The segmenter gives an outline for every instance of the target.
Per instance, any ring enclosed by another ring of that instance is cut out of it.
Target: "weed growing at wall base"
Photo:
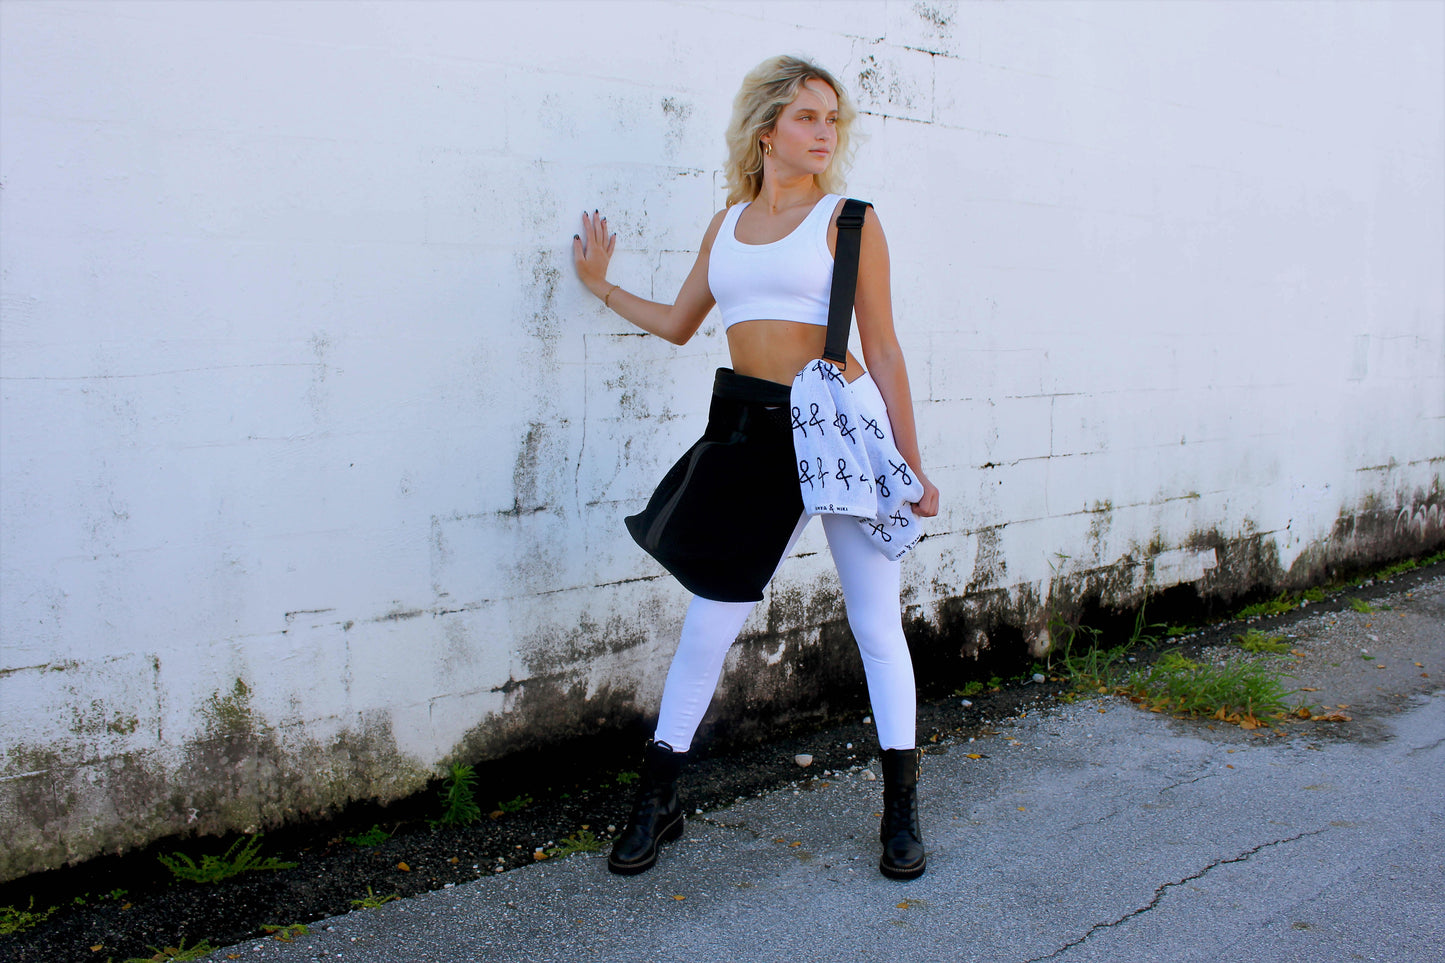
[[[297,936],[309,934],[309,928],[304,924],[297,923],[286,925],[265,925],[261,927],[262,931],[273,937],[276,941],[289,943],[293,941]]]
[[[1130,668],[1130,643],[1104,647],[1099,630],[1086,626],[1072,626],[1058,620],[1050,625],[1054,638],[1062,644],[1062,669],[1075,690],[1124,695],[1151,710],[1214,718],[1252,728],[1260,726],[1259,715],[1284,711],[1287,692],[1278,674],[1259,662],[1245,661],[1206,664],[1189,659],[1177,650],[1167,651],[1147,668]],[[1284,639],[1253,631],[1241,638],[1265,651],[1277,651]],[[1131,642],[1154,641],[1139,617]]]
[[[19,910],[12,906],[0,907],[0,935],[9,935],[29,929],[43,922],[57,911],[58,907],[52,907],[42,912],[34,912],[34,898],[31,897],[27,910]]]
[[[563,839],[560,844],[545,851],[547,856],[555,858],[568,856],[578,852],[591,853],[599,852],[606,848],[606,842],[598,838],[585,825],[580,831]]]
[[[353,909],[377,909],[389,902],[400,898],[399,894],[391,894],[379,897],[375,895],[372,887],[367,886],[367,897],[351,900],[350,903]]]
[[[1257,728],[1261,715],[1284,711],[1287,693],[1278,676],[1259,663],[1247,661],[1208,664],[1189,659],[1177,651],[1172,650],[1163,654],[1151,667],[1131,672],[1122,686],[1128,694],[1154,710],[1209,717],[1241,724],[1246,728]]]
[[[178,878],[198,883],[214,883],[246,872],[293,869],[297,864],[278,860],[274,858],[261,858],[259,851],[262,834],[258,833],[253,836],[240,838],[221,856],[203,855],[199,863],[179,851],[169,857],[161,856],[156,858]]]
[[[151,957],[135,957],[129,958],[123,963],[178,963],[197,960],[215,952],[217,948],[204,941],[190,948],[186,948],[184,938],[175,946],[170,946],[159,948],[153,946],[149,948],[155,951]]]
[[[482,813],[474,795],[475,772],[471,766],[457,763],[452,763],[450,776],[444,783],[441,795],[443,806],[443,812],[440,818],[432,822],[433,827],[440,825],[468,825],[480,820]]]
[[[1253,653],[1286,654],[1290,651],[1290,646],[1285,640],[1283,636],[1275,635],[1268,635],[1252,627],[1244,634],[1235,636],[1236,641],[1243,650]]]
[[[360,834],[345,837],[346,841],[358,847],[371,847],[378,846],[390,839],[392,833],[381,830],[378,824],[374,824],[370,829]]]

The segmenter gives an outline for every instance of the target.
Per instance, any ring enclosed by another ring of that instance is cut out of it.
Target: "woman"
[[[728,205],[709,224],[695,264],[672,305],[649,301],[606,281],[606,273],[616,238],[599,212],[584,216],[583,232],[573,238],[577,276],[606,306],[643,330],[680,345],[692,338],[716,302],[723,318],[734,371],[720,370],[714,413],[726,379],[731,398],[742,392],[759,412],[787,405],[788,387],[800,370],[822,355],[842,187],[840,155],[846,152],[854,111],[839,83],[826,70],[791,56],[768,59],[744,79],[728,130]],[[862,656],[880,742],[885,788],[880,871],[893,878],[915,878],[926,868],[915,795],[918,766],[915,734],[916,698],[912,666],[902,629],[899,599],[900,565],[875,549],[855,519],[825,514],[822,521],[844,592],[848,619]],[[684,820],[675,781],[719,678],[723,661],[754,603],[750,601],[720,601],[694,594],[666,682],[656,731],[646,750],[640,794],[608,861],[610,870],[623,874],[643,872],[655,863],[659,844],[681,835]],[[923,474],[906,369],[892,320],[888,250],[877,216],[868,208],[862,225],[855,307],[858,331],[868,372],[849,354],[843,370],[851,395],[892,433],[892,441],[923,488],[913,514],[936,515],[940,493]],[[810,518],[804,513],[782,553],[783,558]],[[796,492],[798,461],[785,466]]]

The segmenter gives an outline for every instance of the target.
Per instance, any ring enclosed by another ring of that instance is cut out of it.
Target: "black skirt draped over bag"
[[[706,432],[667,473],[642,512],[624,519],[632,538],[695,595],[717,601],[758,602],[804,512],[791,421],[791,386],[738,374],[726,367],[716,372]],[[847,348],[855,298],[861,234],[868,202],[847,198],[836,221],[838,232],[823,357],[846,369]]]
[[[633,539],[669,571],[690,593],[716,601],[743,602],[759,601],[803,512],[789,414],[790,386],[737,374],[727,367],[717,369],[705,433],[666,474],[643,511],[624,520]]]

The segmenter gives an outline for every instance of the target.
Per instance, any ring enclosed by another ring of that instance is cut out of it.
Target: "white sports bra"
[[[767,244],[747,244],[736,240],[735,229],[740,214],[751,201],[733,206],[727,212],[711,248],[708,273],[709,288],[720,309],[725,329],[739,322],[758,319],[775,319],[827,326],[834,259],[827,245],[828,227],[841,196],[830,193],[819,200],[800,224],[785,237]]]

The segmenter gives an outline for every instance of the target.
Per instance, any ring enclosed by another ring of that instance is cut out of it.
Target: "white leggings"
[[[889,560],[874,547],[858,521],[843,516],[823,515],[823,525],[843,590],[848,621],[860,650],[881,749],[910,749],[915,747],[916,692],[911,660],[902,629],[899,601],[901,562]],[[687,752],[698,725],[714,694],[727,652],[756,602],[720,602],[694,596],[687,612],[678,646],[666,681],[654,738]],[[811,518],[804,514],[793,534],[785,558]]]

